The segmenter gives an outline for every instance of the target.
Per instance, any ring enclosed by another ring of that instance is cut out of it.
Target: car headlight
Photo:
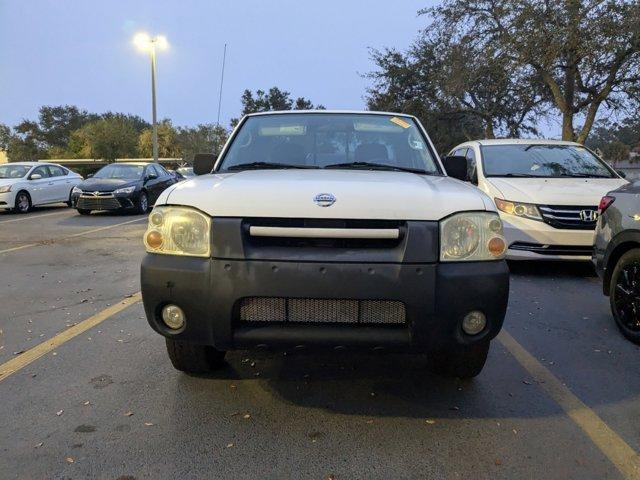
[[[82,189],[81,189],[76,186],[77,187],[73,187],[72,192],[72,194],[81,194],[83,193]]]
[[[114,194],[130,194],[134,192],[136,187],[135,186],[131,186],[129,187],[125,187],[117,189],[114,192]]]
[[[8,186],[4,186],[0,187],[0,193],[7,193],[11,191],[11,185],[6,185]]]
[[[499,210],[505,213],[535,220],[543,220],[537,206],[532,204],[516,202],[495,198],[495,203],[498,209]]]
[[[506,250],[506,244],[503,232],[502,222],[497,214],[492,212],[463,212],[447,218],[440,223],[440,260],[444,262],[467,261],[477,261],[496,260],[504,258]]]
[[[210,240],[211,218],[191,208],[167,206],[160,206],[154,208],[149,217],[148,227],[144,237],[144,242],[147,252],[162,254],[187,256],[210,257]]]

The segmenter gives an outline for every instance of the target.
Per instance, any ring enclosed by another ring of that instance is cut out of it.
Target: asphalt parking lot
[[[86,217],[66,208],[51,207],[23,216],[0,213],[0,419],[0,478],[81,478],[120,479],[161,478],[370,478],[496,478],[595,479],[640,478],[640,388],[639,347],[625,340],[616,329],[599,282],[589,265],[545,264],[512,265],[511,297],[503,334],[493,343],[485,371],[471,382],[441,378],[429,373],[425,358],[399,355],[334,354],[261,354],[238,352],[228,355],[228,367],[212,376],[189,376],[173,370],[166,355],[163,339],[148,328],[139,299],[139,263],[144,254],[141,238],[146,222],[145,216],[98,214]]]

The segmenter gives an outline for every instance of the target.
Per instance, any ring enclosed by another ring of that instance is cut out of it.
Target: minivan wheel
[[[430,357],[432,370],[439,375],[461,378],[472,378],[480,374],[486,362],[490,345],[490,341],[485,341],[472,345],[468,345],[451,347],[446,350],[442,350],[432,353]]]
[[[16,196],[15,202],[15,206],[14,210],[18,213],[28,213],[31,209],[32,205],[30,197],[27,192],[21,191]]]
[[[166,338],[166,344],[167,352],[173,366],[178,370],[188,373],[207,373],[223,366],[226,352],[217,350],[211,346],[202,345]]]
[[[610,305],[616,324],[623,335],[632,342],[640,344],[640,248],[635,248],[630,250],[623,254],[616,264],[611,277],[610,290]]]

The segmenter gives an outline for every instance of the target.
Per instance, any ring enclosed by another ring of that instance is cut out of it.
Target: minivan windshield
[[[144,169],[144,165],[134,165],[112,164],[104,167],[97,172],[94,176],[94,178],[111,179],[139,179],[142,175]]]
[[[240,127],[218,168],[222,172],[250,169],[308,168],[313,169],[356,169],[406,171],[422,174],[440,174],[440,170],[429,144],[412,118],[400,116],[372,114],[312,113],[292,113],[249,117]]]
[[[513,144],[509,145],[485,145],[481,147],[482,153],[484,177],[552,177],[564,178],[568,177],[591,178],[615,178],[613,171],[587,149],[581,146],[557,144]]]

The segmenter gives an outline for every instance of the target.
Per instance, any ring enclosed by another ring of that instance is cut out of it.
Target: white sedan
[[[40,162],[14,162],[0,165],[0,210],[11,209],[18,213],[27,213],[32,207],[41,205],[64,202],[69,203],[72,189],[83,180],[82,176],[66,168],[56,164]]]

